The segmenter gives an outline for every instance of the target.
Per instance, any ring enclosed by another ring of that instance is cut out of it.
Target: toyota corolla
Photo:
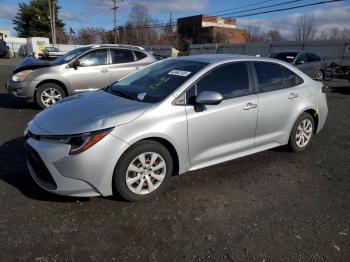
[[[322,83],[313,80],[299,70],[285,62],[268,58],[231,55],[199,55],[164,60],[148,66],[102,90],[68,97],[38,114],[28,125],[25,136],[28,155],[28,168],[34,180],[45,190],[58,194],[83,197],[106,196],[118,193],[127,200],[136,201],[152,197],[162,192],[170,181],[172,175],[206,167],[283,145],[287,145],[295,152],[303,151],[310,145],[310,141],[318,134],[325,124],[328,110]]]

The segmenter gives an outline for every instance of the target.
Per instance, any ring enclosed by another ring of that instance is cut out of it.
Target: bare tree
[[[269,31],[263,35],[264,40],[267,42],[278,42],[283,41],[283,37],[282,36],[278,30],[271,30]]]
[[[317,34],[319,26],[313,16],[310,16],[302,15],[296,23],[295,28],[295,40],[300,41],[312,40],[315,39],[316,34]]]
[[[152,20],[151,16],[149,14],[147,7],[141,4],[135,4],[132,9],[128,17],[128,19],[129,29],[134,31],[133,36],[132,40],[133,44],[144,45],[148,45],[154,43],[157,39],[157,31],[153,28],[151,28]]]
[[[252,25],[248,25],[247,30],[246,38],[246,42],[258,42],[262,41],[262,34],[259,26],[254,25],[250,24]]]
[[[323,28],[319,33],[319,37],[317,37],[321,40],[345,40],[350,38],[350,28],[341,28],[343,29],[336,27],[330,27],[326,28]]]

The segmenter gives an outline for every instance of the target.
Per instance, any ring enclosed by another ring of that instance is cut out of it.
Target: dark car
[[[296,51],[282,51],[273,53],[268,57],[278,59],[289,63],[294,65],[300,70],[309,76],[314,79],[321,80],[325,80],[325,73],[327,68],[327,64],[321,56],[317,54],[312,52]]]

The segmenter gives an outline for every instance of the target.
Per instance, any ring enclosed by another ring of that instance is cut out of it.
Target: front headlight
[[[113,130],[113,128],[110,128],[106,129],[84,133],[82,134],[69,136],[69,135],[58,136],[54,135],[41,135],[36,137],[38,140],[43,141],[68,144],[70,145],[70,149],[69,154],[72,155],[80,153],[88,149],[101,140],[108,134]]]
[[[25,70],[20,72],[19,72],[13,75],[12,78],[13,81],[23,81],[27,79],[33,71],[34,70]]]

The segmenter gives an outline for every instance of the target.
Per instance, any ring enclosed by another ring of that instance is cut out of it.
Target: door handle
[[[103,69],[99,72],[106,73],[108,72],[108,69]]]
[[[248,102],[250,103],[246,103],[248,104],[242,109],[245,110],[249,110],[257,107],[257,104],[255,104]]]
[[[293,93],[290,93],[288,98],[291,99],[297,98],[298,96],[298,94],[291,92]]]
[[[134,70],[138,70],[142,68],[143,67],[137,66],[136,67],[135,65]]]

